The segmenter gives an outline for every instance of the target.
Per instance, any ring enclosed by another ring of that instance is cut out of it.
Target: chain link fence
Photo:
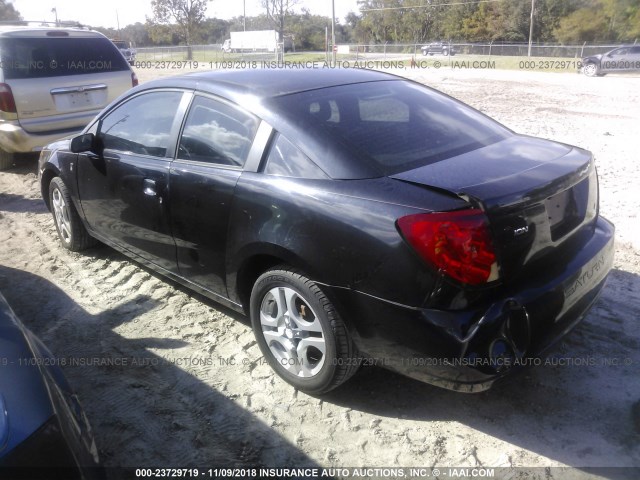
[[[289,57],[293,60],[302,54],[313,54],[324,57],[327,52],[306,52],[286,53],[283,58],[282,51],[274,52],[224,53],[221,44],[204,45],[137,48],[137,62],[154,61],[181,61],[220,62],[239,59],[247,61],[281,61]],[[388,44],[347,44],[335,46],[341,59],[356,60],[362,56],[369,58],[396,58],[400,56],[422,56],[421,47],[426,44]],[[458,55],[483,56],[504,56],[527,57],[529,48],[528,43],[461,43],[453,42],[448,44],[449,50]],[[532,44],[531,51],[531,57],[580,58],[608,51],[620,45],[612,44],[589,45],[585,43],[580,45]]]

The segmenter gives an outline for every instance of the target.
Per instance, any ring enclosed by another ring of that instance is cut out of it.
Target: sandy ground
[[[553,356],[575,365],[539,366],[488,392],[471,395],[449,392],[375,368],[363,368],[348,384],[319,399],[297,392],[274,376],[263,362],[247,321],[209,301],[193,296],[104,246],[78,255],[60,248],[51,217],[41,201],[34,160],[24,160],[18,168],[0,174],[0,288],[22,320],[61,358],[81,358],[90,364],[65,367],[65,372],[78,392],[95,432],[102,459],[107,466],[213,466],[224,464],[290,467],[310,464],[325,467],[394,466],[577,467],[575,479],[588,476],[583,467],[640,466],[640,432],[632,417],[632,405],[640,400],[640,222],[636,192],[640,178],[640,76],[611,76],[590,79],[573,73],[503,72],[482,70],[398,71],[465,101],[518,132],[579,145],[594,151],[600,176],[601,212],[618,226],[615,268],[603,295],[584,322],[553,350]],[[566,478],[557,470],[535,469],[526,478]],[[99,365],[105,359],[122,359],[122,366]],[[138,73],[143,81],[159,73],[146,70]]]

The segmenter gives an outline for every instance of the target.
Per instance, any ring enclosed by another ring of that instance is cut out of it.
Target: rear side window
[[[47,37],[43,38],[4,38],[0,40],[0,59],[5,79],[17,79],[40,78],[123,71],[128,71],[129,67],[122,55],[112,42],[105,38],[99,37]]]
[[[167,91],[159,91],[140,95],[119,106],[103,119],[100,129],[100,135],[105,149],[142,155],[161,157],[165,157],[170,144],[172,126],[183,92]]]
[[[237,167],[243,166],[249,154],[259,123],[256,118],[238,109],[231,106],[206,97],[197,97],[194,101],[188,114],[180,141],[177,158]]]
[[[279,134],[273,143],[264,169],[265,174],[298,178],[317,179],[328,179],[327,175],[313,162],[288,140],[283,136]]]

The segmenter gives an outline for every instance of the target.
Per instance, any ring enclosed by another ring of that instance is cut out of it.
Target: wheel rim
[[[312,377],[320,371],[325,363],[326,351],[325,335],[319,319],[306,300],[294,290],[288,287],[277,287],[270,290],[264,295],[260,308],[260,320],[263,335],[269,349],[279,365],[292,374],[298,377]]]
[[[57,226],[64,243],[71,243],[71,224],[69,218],[69,210],[62,194],[58,188],[54,188],[52,197],[53,199],[53,208]]]
[[[596,67],[595,64],[587,64],[584,68],[585,74],[589,76],[591,76],[595,75],[596,71]]]

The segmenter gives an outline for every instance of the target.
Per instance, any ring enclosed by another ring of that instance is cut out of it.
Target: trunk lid
[[[454,194],[483,210],[489,219],[491,230],[499,258],[503,278],[512,278],[525,271],[527,266],[551,254],[557,246],[571,238],[575,232],[593,223],[597,214],[598,202],[597,179],[592,155],[585,150],[537,138],[515,135],[502,141],[459,156],[392,176],[398,180],[441,190]]]

